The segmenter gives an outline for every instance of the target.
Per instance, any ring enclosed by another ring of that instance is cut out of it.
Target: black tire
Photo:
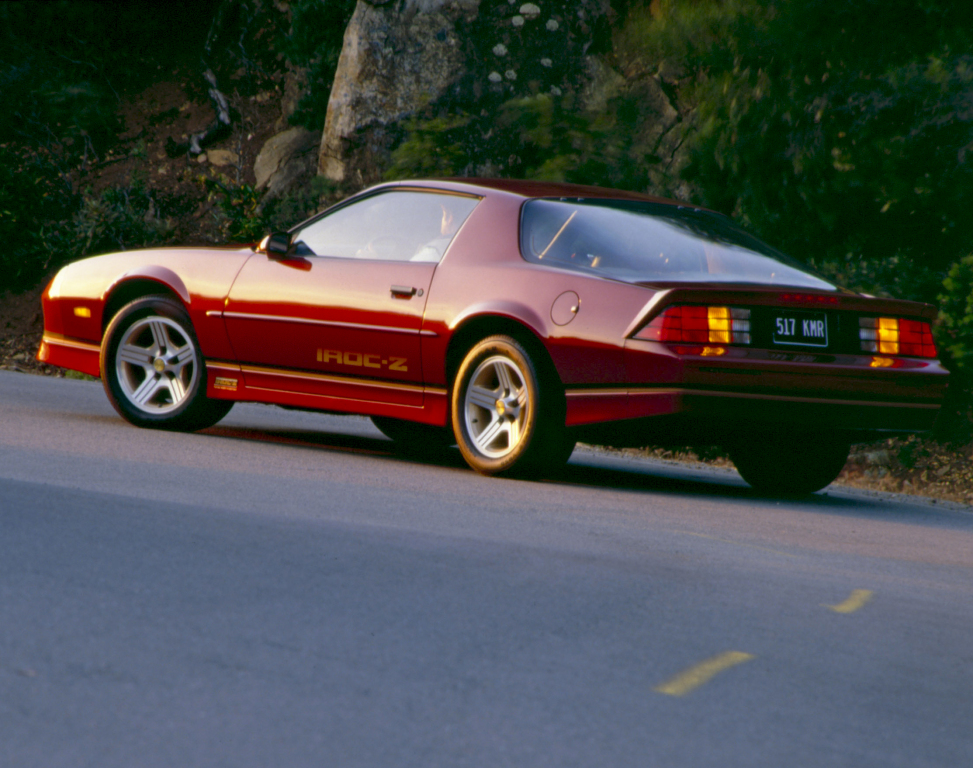
[[[424,454],[436,453],[441,452],[455,444],[455,439],[451,430],[447,427],[440,427],[387,417],[371,416],[372,422],[384,435],[392,440],[399,449],[418,452]]]
[[[837,478],[847,461],[850,445],[843,437],[822,433],[803,433],[782,435],[758,434],[747,439],[736,441],[726,447],[730,457],[743,479],[756,490],[769,494],[783,496],[796,496],[810,494],[827,486]]]
[[[469,350],[458,369],[451,392],[451,412],[454,435],[464,459],[475,471],[486,475],[509,474],[544,474],[564,464],[575,446],[566,436],[564,425],[564,395],[553,375],[545,375],[525,347],[510,336],[492,336],[481,341]]]
[[[110,402],[122,417],[136,426],[188,431],[210,427],[224,417],[232,407],[233,401],[209,399],[206,395],[206,367],[191,321],[181,304],[166,297],[150,296],[133,301],[122,308],[110,322],[103,339],[100,362],[103,385]]]

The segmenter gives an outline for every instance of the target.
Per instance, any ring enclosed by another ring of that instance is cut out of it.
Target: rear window
[[[575,199],[537,199],[526,202],[522,211],[521,248],[524,257],[530,261],[630,282],[648,283],[707,282],[776,285],[837,291],[836,286],[813,274],[796,261],[751,236],[726,217],[691,207],[634,201]]]

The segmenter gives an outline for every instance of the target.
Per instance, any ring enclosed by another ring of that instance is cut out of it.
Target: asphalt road
[[[973,519],[970,508],[832,489],[796,503],[754,495],[732,471],[698,469],[575,451],[566,480],[535,482],[479,478],[457,456],[426,462],[398,455],[367,421],[239,405],[219,426],[198,434],[171,434],[130,428],[111,411],[99,384],[0,372],[0,766],[722,766],[963,766],[973,764]]]

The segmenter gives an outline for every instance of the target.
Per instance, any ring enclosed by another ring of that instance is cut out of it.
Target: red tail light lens
[[[862,351],[875,353],[928,358],[935,358],[937,353],[929,323],[901,318],[875,317],[861,317],[859,330]]]
[[[750,310],[723,306],[670,306],[635,335],[637,339],[670,343],[687,343],[749,344],[751,340],[750,335]]]

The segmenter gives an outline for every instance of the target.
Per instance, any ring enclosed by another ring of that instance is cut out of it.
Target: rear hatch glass
[[[534,199],[523,206],[521,232],[521,251],[526,260],[633,283],[723,283],[780,286],[835,291],[838,287],[812,273],[798,262],[755,238],[722,215],[688,206],[636,201],[577,199]]]

